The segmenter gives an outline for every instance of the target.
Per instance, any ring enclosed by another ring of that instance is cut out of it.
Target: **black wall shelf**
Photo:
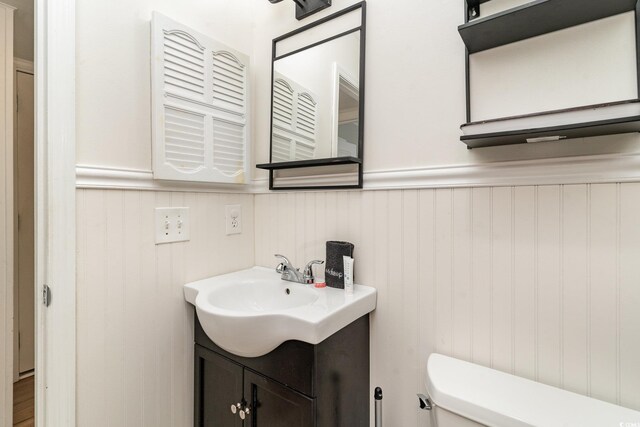
[[[466,46],[465,56],[466,86],[466,122],[471,123],[471,88],[469,55],[508,44],[624,13],[634,11],[636,26],[636,53],[638,94],[640,98],[640,0],[535,0],[514,8],[484,17],[481,14],[482,4],[492,0],[465,0],[465,23],[459,26],[458,30]],[[526,143],[533,138],[558,137],[569,139],[627,133],[640,132],[640,116],[630,116],[614,119],[550,127],[461,136],[460,140],[470,148]],[[542,112],[530,116],[546,114]]]
[[[617,119],[592,122],[570,125],[502,132],[462,136],[461,139],[469,148],[478,148],[503,145],[507,145],[527,143],[529,139],[535,138],[556,137],[560,137],[560,140],[637,132],[640,132],[640,116]]]
[[[350,164],[362,164],[362,159],[355,157],[336,157],[334,158],[317,159],[309,160],[295,161],[271,163],[257,164],[256,167],[261,169],[270,170],[274,170],[291,169],[311,167],[330,166]]]
[[[479,17],[459,26],[458,30],[470,54],[482,51],[556,31],[627,12],[635,10],[636,6],[636,0],[536,0],[521,6],[485,17]],[[469,8],[477,7],[482,1],[476,0],[467,4]]]

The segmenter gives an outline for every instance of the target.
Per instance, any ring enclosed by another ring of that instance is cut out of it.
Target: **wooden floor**
[[[25,427],[30,427],[34,426],[34,375],[14,383],[13,391],[14,395],[13,424],[14,426]]]

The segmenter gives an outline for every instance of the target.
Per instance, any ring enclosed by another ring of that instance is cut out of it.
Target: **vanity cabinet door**
[[[243,403],[243,367],[219,355],[196,344],[195,349],[195,404],[194,425],[198,427],[242,427],[243,423],[237,411],[235,415],[231,410],[231,406],[238,403]]]
[[[244,427],[315,427],[315,400],[308,397],[265,377],[246,369],[244,377],[244,394],[247,401],[251,403],[252,414],[246,419],[250,422]]]

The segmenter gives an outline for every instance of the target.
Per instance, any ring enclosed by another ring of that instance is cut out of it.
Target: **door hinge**
[[[43,303],[46,307],[50,306],[52,297],[52,294],[51,289],[48,285],[44,284],[43,287]]]
[[[18,349],[21,349],[21,335],[19,331],[18,334]]]

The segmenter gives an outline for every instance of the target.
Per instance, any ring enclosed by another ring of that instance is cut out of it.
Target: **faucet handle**
[[[278,258],[282,259],[284,264],[289,267],[291,267],[291,264],[289,260],[286,256],[278,254],[274,254],[275,257]]]
[[[305,281],[305,283],[309,284],[313,283],[314,278],[313,275],[312,266],[316,264],[324,264],[324,261],[320,260],[313,260],[306,264],[306,265],[303,271],[303,277]]]
[[[305,270],[309,269],[310,270],[312,265],[319,264],[324,264],[324,261],[322,260],[313,260],[309,262],[308,262],[305,267]]]

